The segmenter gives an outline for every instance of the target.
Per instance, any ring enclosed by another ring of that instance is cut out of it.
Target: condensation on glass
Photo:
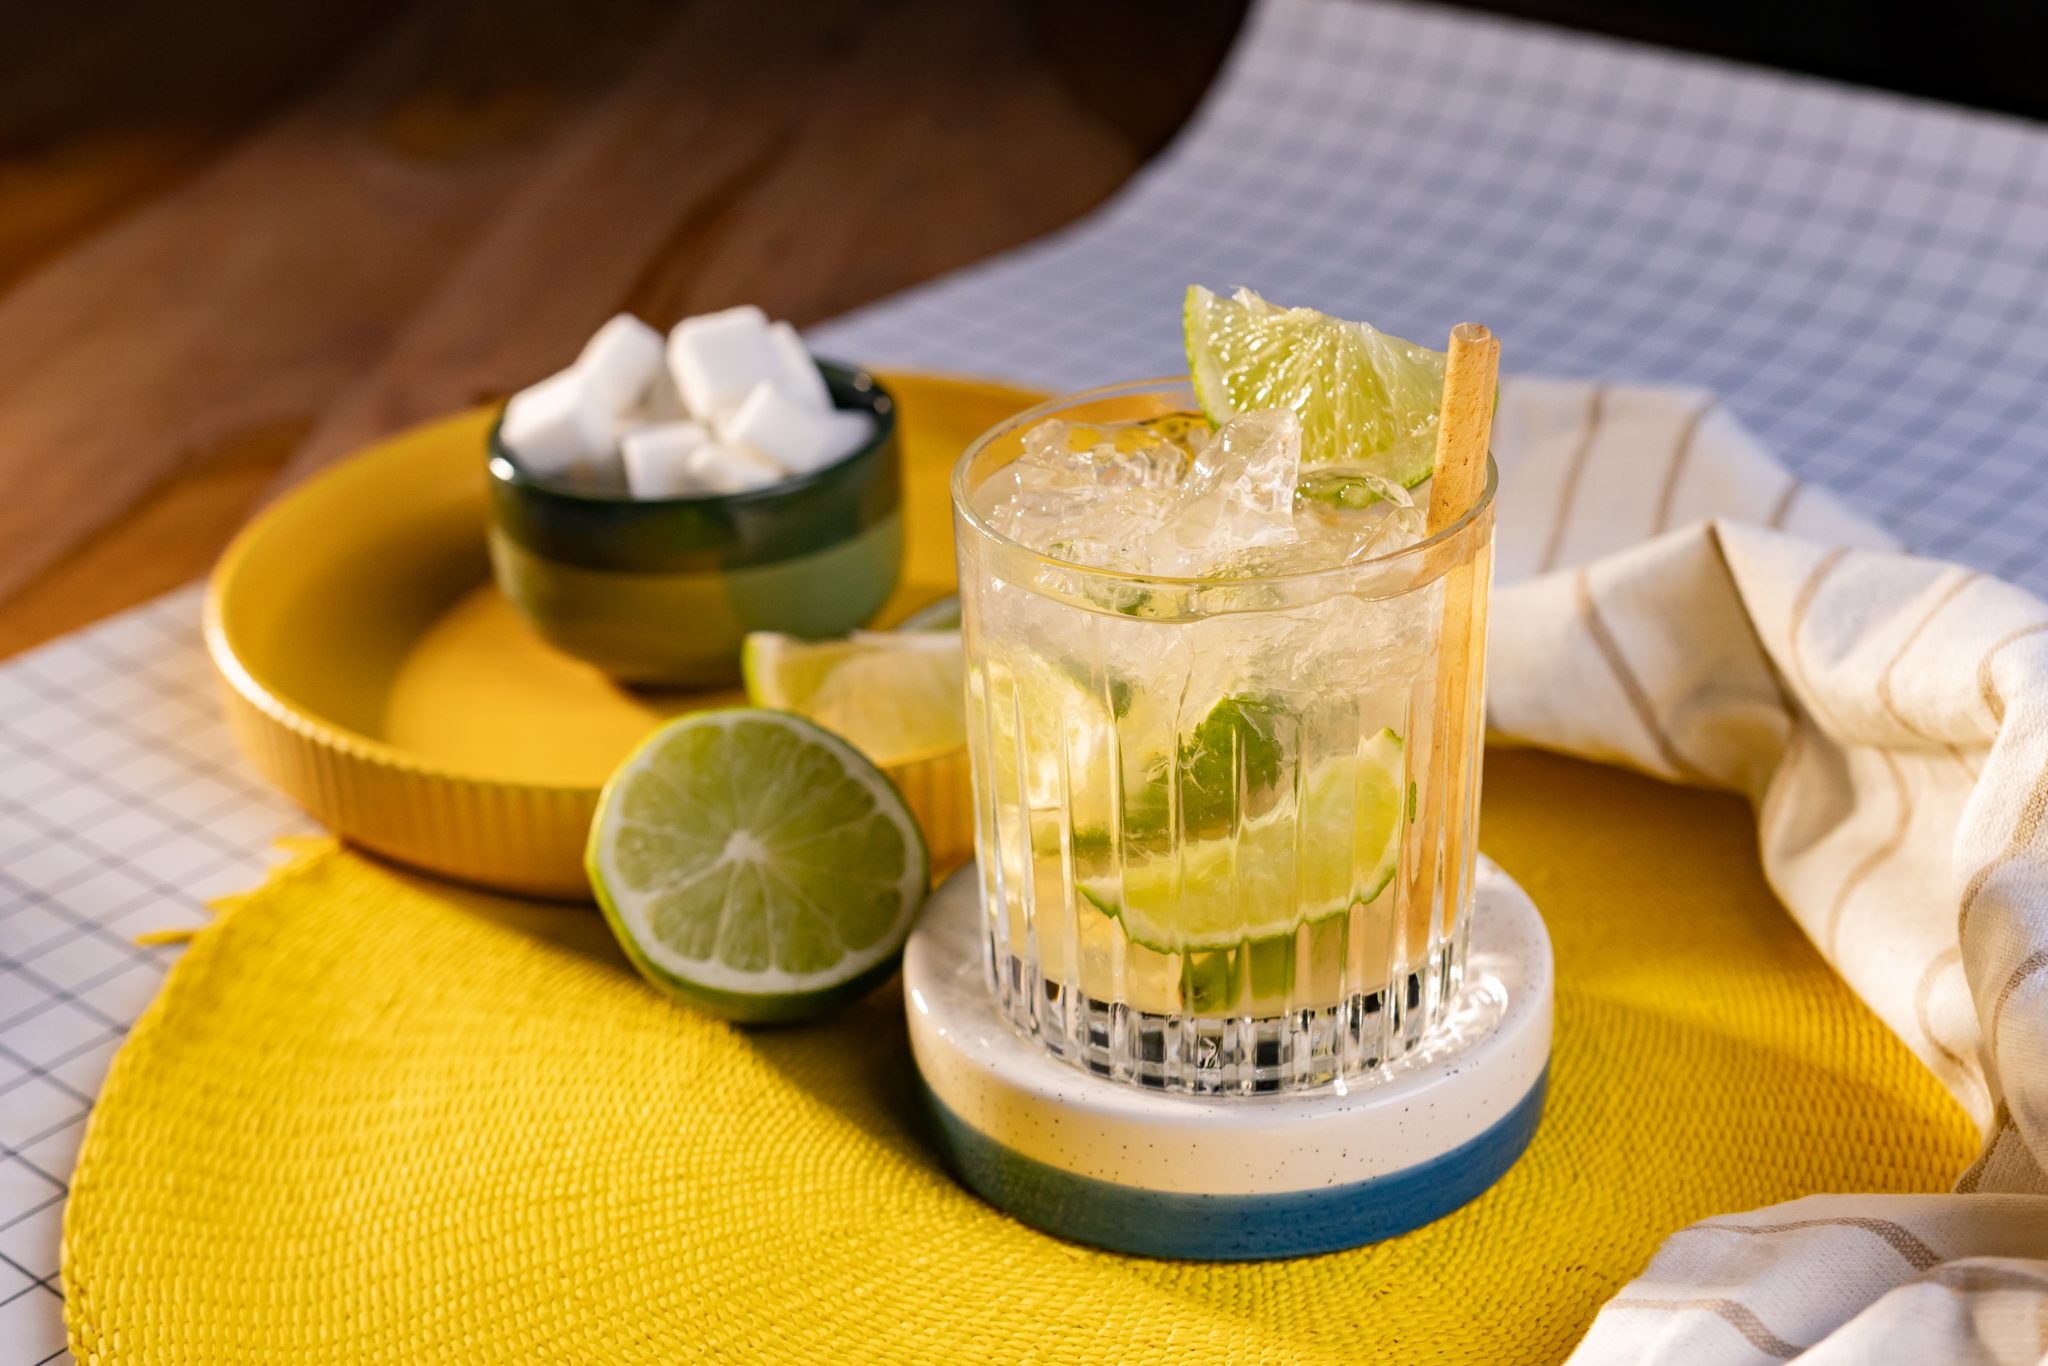
[[[994,428],[965,453],[953,478],[978,853],[990,989],[1016,1028],[1085,1070],[1136,1084],[1197,1093],[1262,1093],[1368,1080],[1406,1052],[1441,1018],[1462,981],[1476,855],[1486,602],[1491,575],[1493,471],[1481,501],[1463,521],[1412,547],[1353,566],[1253,579],[1175,580],[1084,569],[1033,552],[997,534],[980,511],[986,490],[1020,452],[1023,431],[1052,416],[1087,422],[1125,421],[1195,407],[1186,384],[1152,380],[1058,400]]]

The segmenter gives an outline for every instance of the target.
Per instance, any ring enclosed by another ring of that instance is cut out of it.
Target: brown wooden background
[[[221,0],[124,0],[77,5],[0,4],[0,657],[200,576],[245,516],[285,482],[390,430],[511,389],[565,362],[598,321],[624,307],[657,322],[746,300],[807,324],[1043,233],[1098,204],[1176,131],[1211,79],[1241,19],[1241,3],[1047,0],[611,0],[581,4],[527,0],[367,0],[324,6]]]

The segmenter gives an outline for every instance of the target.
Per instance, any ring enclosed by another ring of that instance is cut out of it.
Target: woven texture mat
[[[955,1185],[937,1163],[917,1108],[898,995],[887,988],[841,1017],[810,1027],[744,1033],[666,1003],[634,978],[595,914],[458,892],[323,845],[303,854],[196,939],[115,1063],[87,1135],[67,1216],[64,1275],[73,1348],[84,1362],[973,1361],[1556,1361],[1668,1231],[1698,1218],[1827,1190],[1940,1191],[1973,1154],[1977,1137],[1960,1110],[1813,952],[1760,880],[1748,812],[1738,803],[1551,756],[1497,750],[1488,760],[1484,844],[1546,912],[1559,956],[1558,1028],[1549,1111],[1531,1150],[1498,1186],[1458,1214],[1388,1244],[1297,1262],[1226,1265],[1140,1261],[1068,1246],[1011,1222]]]

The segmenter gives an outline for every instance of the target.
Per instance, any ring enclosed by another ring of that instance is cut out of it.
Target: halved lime
[[[757,706],[792,711],[836,732],[878,763],[892,763],[965,745],[964,666],[959,631],[856,632],[842,640],[811,642],[775,632],[750,632],[742,647],[742,668],[749,702]]]
[[[1126,863],[1120,876],[1082,880],[1083,895],[1098,908],[1121,919],[1130,939],[1165,953],[1211,950],[1292,933],[1297,927],[1376,900],[1397,870],[1403,820],[1403,741],[1392,730],[1382,730],[1353,755],[1329,758],[1313,770],[1296,798],[1243,825],[1238,836],[1192,840],[1183,845],[1178,861],[1165,854]]]
[[[732,709],[689,714],[662,727],[625,761],[601,794],[586,853],[586,868],[598,902],[627,955],[649,981],[695,1006],[741,1022],[785,1021],[810,1017],[864,994],[890,973],[929,887],[928,854],[918,825],[889,780],[850,745],[814,724],[785,713]]]
[[[1190,286],[1184,304],[1184,334],[1194,388],[1207,417],[1219,424],[1240,413],[1278,407],[1292,408],[1303,421],[1302,465],[1331,464],[1380,475],[1409,488],[1429,477],[1433,467],[1445,355],[1380,332],[1366,324],[1335,319],[1307,308],[1281,308],[1244,289],[1225,299],[1200,286]]]
[[[939,599],[905,618],[895,629],[904,632],[939,631],[945,630],[958,631],[962,625],[960,599],[955,595]]]

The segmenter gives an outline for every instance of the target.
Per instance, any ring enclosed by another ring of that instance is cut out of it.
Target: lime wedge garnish
[[[896,626],[895,630],[911,632],[951,630],[958,631],[961,626],[961,610],[959,598],[955,595],[940,599],[911,614]]]
[[[1082,880],[1083,895],[1098,908],[1121,919],[1130,939],[1162,952],[1210,950],[1293,933],[1297,927],[1375,900],[1392,880],[1397,866],[1403,820],[1403,741],[1392,730],[1382,730],[1356,754],[1329,759],[1312,771],[1299,793],[1271,811],[1243,824],[1239,836],[1196,839],[1183,844],[1178,862],[1166,854],[1126,862],[1121,876]]]
[[[1302,466],[1329,464],[1378,475],[1410,488],[1432,472],[1444,374],[1445,355],[1378,331],[1367,324],[1335,319],[1307,308],[1281,308],[1242,288],[1229,299],[1192,285],[1183,304],[1185,340],[1195,392],[1208,418],[1219,424],[1240,413],[1279,407],[1292,408],[1302,420]]]
[[[743,646],[742,665],[748,700],[756,706],[786,710],[808,718],[844,737],[877,763],[894,763],[965,745],[964,668],[959,631],[858,632],[842,640],[811,642],[774,632],[750,632]]]
[[[806,1018],[864,994],[890,972],[928,890],[929,866],[923,835],[892,783],[850,745],[803,719],[781,713],[736,709],[685,715],[655,732],[612,776],[600,798],[586,854],[586,867],[599,904],[629,958],[650,981],[699,1008],[739,1021],[779,1021]]]

